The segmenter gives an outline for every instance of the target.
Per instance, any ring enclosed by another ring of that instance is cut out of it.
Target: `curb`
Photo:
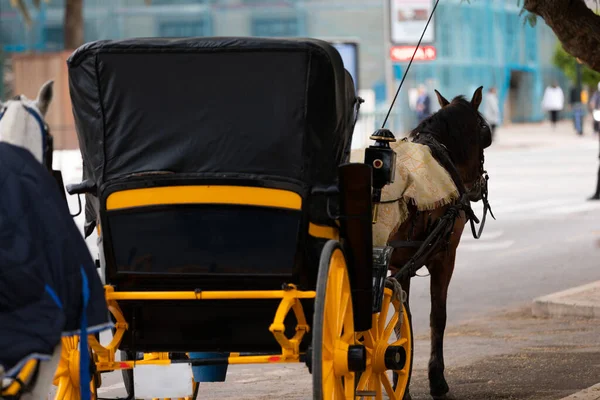
[[[538,317],[565,317],[600,318],[600,281],[596,281],[588,284],[534,299],[532,306],[532,315]]]
[[[600,400],[600,383],[590,387],[586,389],[559,400]]]

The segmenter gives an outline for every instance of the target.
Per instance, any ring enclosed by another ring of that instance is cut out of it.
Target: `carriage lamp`
[[[373,204],[373,223],[377,223],[377,218],[378,206],[381,200],[381,193],[384,186],[394,182],[396,154],[390,147],[390,143],[397,140],[391,131],[387,129],[379,129],[369,137],[376,142],[365,150],[365,158],[364,163],[372,167],[372,172],[373,192],[372,196]]]

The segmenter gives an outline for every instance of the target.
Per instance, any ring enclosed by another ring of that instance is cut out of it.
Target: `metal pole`
[[[383,37],[384,41],[384,58],[386,97],[386,104],[390,105],[394,96],[395,89],[393,69],[393,65],[390,54],[392,45],[391,32],[391,2],[395,0],[382,0],[383,4],[384,26],[384,33]]]
[[[576,86],[575,88],[576,92],[577,100],[575,104],[575,109],[572,111],[576,114],[574,116],[576,129],[579,135],[583,135],[583,114],[584,106],[581,102],[582,84],[582,67],[581,63],[576,59]]]
[[[578,61],[576,59],[576,89],[577,89],[580,94],[582,90],[582,64]]]

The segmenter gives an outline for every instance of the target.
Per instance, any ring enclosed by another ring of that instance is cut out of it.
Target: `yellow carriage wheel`
[[[402,400],[407,390],[411,378],[413,357],[413,340],[410,316],[404,304],[398,299],[393,299],[393,292],[389,287],[385,289],[380,313],[373,314],[372,327],[369,331],[357,333],[357,339],[364,344],[368,354],[367,369],[361,374],[357,387],[357,392],[367,394],[363,399],[374,399],[378,400],[386,398],[394,400]],[[396,332],[395,327],[400,318],[402,318],[400,329]],[[387,320],[391,310],[392,312],[391,319]]]
[[[76,400],[81,398],[80,393],[80,367],[79,336],[72,336],[61,338],[62,347],[61,356],[54,378],[53,384],[58,387],[54,400]],[[94,374],[90,383],[90,389],[92,393],[91,399],[97,399],[96,389],[100,382],[99,374]]]
[[[349,276],[343,252],[337,242],[332,240],[325,245],[321,254],[317,283],[313,323],[312,354],[313,398],[319,400],[332,400],[355,399],[355,374],[349,365],[349,353],[355,344],[354,317]]]

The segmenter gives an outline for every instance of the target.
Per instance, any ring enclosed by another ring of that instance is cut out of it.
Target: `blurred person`
[[[573,121],[575,130],[578,135],[583,136],[583,124],[584,110],[582,102],[582,90],[576,86],[571,89],[570,94],[570,104],[573,115]]]
[[[600,131],[600,83],[598,83],[598,90],[594,91],[592,95],[589,100],[588,105],[589,110],[592,115],[593,126],[593,130],[594,134],[598,134]]]
[[[593,120],[593,129],[595,134],[598,134],[600,130],[600,83],[598,83],[598,90],[596,90],[590,98],[588,105],[589,109],[592,114]],[[600,168],[599,166],[597,181],[596,189],[594,194],[588,200],[600,200]],[[600,152],[599,157],[600,159]]]
[[[563,110],[564,106],[564,94],[562,90],[558,84],[555,80],[552,85],[547,87],[544,93],[542,104],[542,108],[549,113],[549,115],[552,127],[554,129],[556,128],[556,124],[559,118],[559,113]]]
[[[496,128],[500,123],[500,115],[499,100],[497,95],[497,91],[495,87],[491,87],[488,91],[485,98],[483,111],[483,115],[487,121],[490,127],[492,136],[492,142],[494,141]]]
[[[419,123],[431,115],[431,100],[429,94],[428,94],[424,85],[419,85],[418,90],[418,96],[416,106],[417,118]]]
[[[582,104],[588,104],[589,100],[589,89],[590,89],[588,85],[583,85],[582,91],[581,94],[581,100]]]
[[[416,111],[418,96],[419,98],[419,93],[417,88],[410,88],[408,91],[408,104],[411,111]]]

